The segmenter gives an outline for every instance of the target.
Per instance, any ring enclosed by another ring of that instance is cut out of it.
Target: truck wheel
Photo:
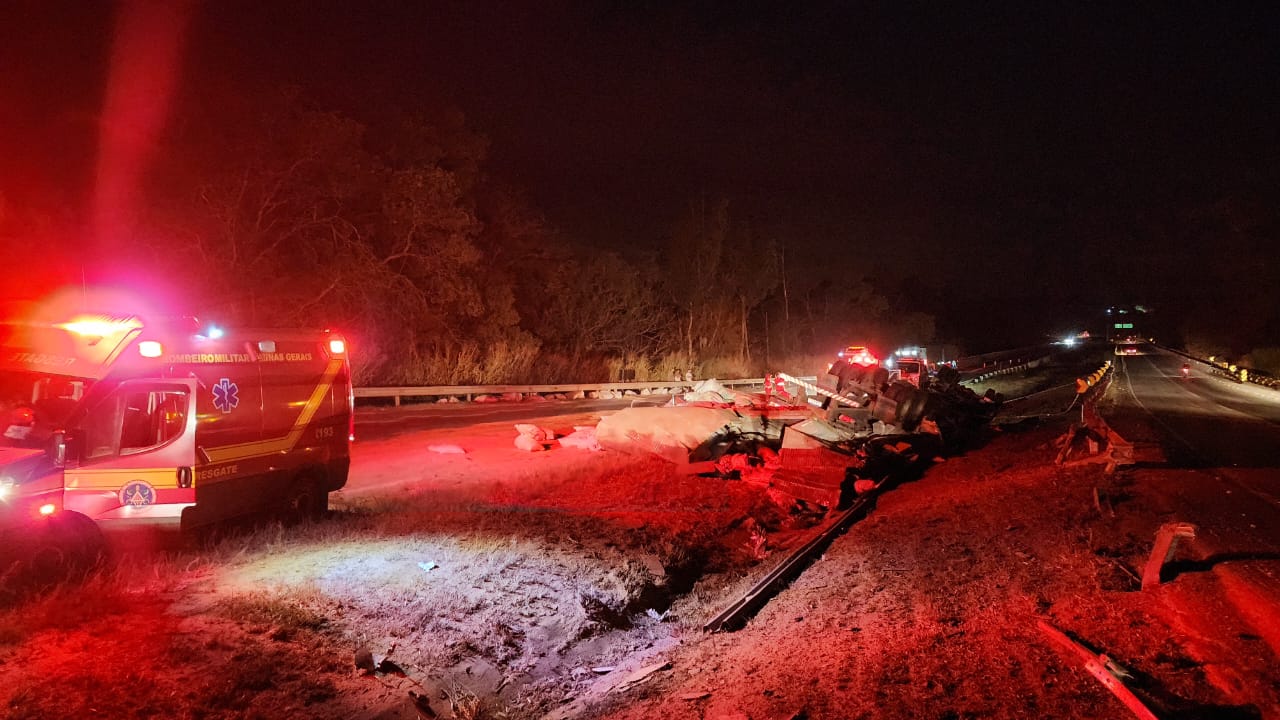
[[[940,367],[936,375],[937,382],[945,387],[953,384],[957,382],[959,378],[959,373],[956,368],[949,366]]]
[[[924,415],[929,396],[927,392],[917,390],[913,390],[906,398],[899,414],[900,427],[907,432],[913,432],[919,425]]]
[[[889,382],[890,376],[890,372],[886,369],[882,367],[877,367],[871,374],[871,385],[879,389]]]

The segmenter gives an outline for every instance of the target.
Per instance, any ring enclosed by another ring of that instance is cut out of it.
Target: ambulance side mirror
[[[51,435],[46,451],[55,466],[60,468],[65,466],[67,455],[67,440],[65,431],[58,430]]]

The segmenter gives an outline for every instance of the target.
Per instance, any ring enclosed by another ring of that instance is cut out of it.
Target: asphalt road
[[[1112,425],[1146,421],[1154,430],[1168,466],[1179,468],[1203,468],[1228,475],[1271,503],[1280,506],[1280,391],[1254,385],[1238,383],[1213,374],[1204,366],[1195,364],[1190,378],[1183,379],[1180,369],[1185,360],[1177,355],[1153,349],[1150,354],[1117,358],[1117,386],[1110,395],[1117,403],[1118,414]]]
[[[1196,536],[1182,557],[1194,557],[1190,570],[1215,572],[1226,587],[1239,588],[1233,601],[1240,610],[1280,635],[1280,527],[1280,392],[1259,386],[1239,383],[1211,374],[1207,367],[1194,364],[1191,378],[1181,377],[1182,357],[1152,348],[1149,354],[1117,358],[1115,378],[1106,398],[1110,407],[1103,411],[1110,426],[1135,444],[1141,474],[1144,470],[1159,492],[1157,509],[1167,522],[1187,522],[1196,526]]]

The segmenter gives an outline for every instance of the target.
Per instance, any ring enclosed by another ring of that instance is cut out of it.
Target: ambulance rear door
[[[264,433],[269,437],[288,437],[289,465],[294,468],[326,468],[334,458],[345,457],[349,432],[346,399],[346,365],[344,356],[335,356],[325,347],[321,338],[287,339],[275,341],[277,352],[260,356],[264,409]]]

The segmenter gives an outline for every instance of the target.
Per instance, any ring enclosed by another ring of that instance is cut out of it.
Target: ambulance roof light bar
[[[55,327],[69,331],[84,337],[101,338],[111,334],[140,327],[139,323],[134,319],[130,318],[126,319],[116,318],[104,315],[80,315],[69,321],[56,324]]]

